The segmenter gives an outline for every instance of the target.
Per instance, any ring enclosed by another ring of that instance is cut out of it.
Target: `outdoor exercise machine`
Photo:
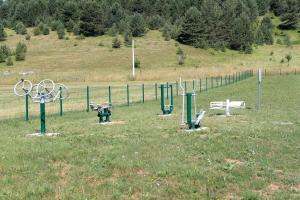
[[[185,88],[182,84],[181,77],[180,79],[180,87],[182,91],[181,96],[182,94],[182,104],[181,121],[181,125],[183,126],[187,125],[188,126],[188,130],[201,130],[203,129],[200,123],[203,118],[204,118],[206,111],[204,111],[200,109],[200,112],[197,112],[197,108],[196,97],[197,95],[195,91],[194,91],[190,93],[186,93]],[[195,118],[193,120],[192,115],[192,100],[193,98],[194,108],[194,114]],[[186,122],[185,119],[185,105],[186,107]],[[186,103],[185,101],[186,98]]]
[[[69,96],[69,92],[67,87],[61,83],[55,84],[52,80],[48,79],[43,80],[37,84],[33,85],[31,81],[23,79],[21,79],[14,87],[14,92],[16,96],[22,97],[26,96],[26,119],[28,119],[28,98],[31,98],[32,102],[36,103],[40,103],[40,115],[41,125],[40,134],[45,135],[46,133],[46,113],[45,104],[47,103],[54,102],[59,99],[60,101],[61,111],[62,109],[62,100],[67,99]]]
[[[167,85],[161,84],[160,88],[161,90],[161,109],[163,113],[163,115],[168,115],[172,114],[173,110],[173,85],[171,84]],[[165,89],[170,92],[169,104],[167,105],[165,105]]]
[[[99,119],[99,124],[108,123],[110,122],[110,117],[112,113],[112,104],[108,103],[103,104],[99,105],[97,103],[97,105],[93,103],[92,104],[91,102],[90,107],[92,111],[96,111],[98,113],[97,115]]]
[[[246,103],[243,101],[230,101],[228,98],[225,102],[221,101],[215,102],[210,102],[210,109],[213,110],[225,110],[226,112],[226,116],[231,116],[230,111],[232,109],[245,109],[246,107]]]

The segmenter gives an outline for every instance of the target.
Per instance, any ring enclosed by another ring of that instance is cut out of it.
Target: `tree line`
[[[92,36],[102,35],[107,33],[113,35],[122,34],[128,38],[143,36],[147,30],[161,30],[166,40],[175,39],[181,43],[191,45],[200,48],[212,48],[223,49],[228,48],[245,52],[251,52],[253,44],[273,44],[273,38],[272,34],[273,24],[270,16],[274,15],[280,18],[281,22],[278,27],[281,29],[296,29],[299,21],[300,5],[300,0],[4,0],[0,0],[0,30],[3,26],[15,29],[17,25],[21,27],[20,22],[27,27],[37,26],[42,23],[46,24],[55,30],[57,26],[63,27],[69,32],[73,32],[77,35]]]

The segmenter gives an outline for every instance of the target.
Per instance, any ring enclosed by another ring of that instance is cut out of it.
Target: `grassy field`
[[[300,162],[299,158],[300,130],[299,114],[300,84],[300,76],[270,76],[263,80],[262,113],[256,111],[257,91],[256,77],[237,84],[209,91],[198,96],[198,101],[206,111],[210,101],[230,99],[235,100],[246,100],[248,109],[234,112],[238,115],[228,118],[219,117],[216,112],[208,112],[202,124],[210,130],[206,132],[189,134],[181,130],[179,123],[180,101],[176,101],[176,115],[169,119],[161,119],[156,115],[161,112],[159,102],[153,101],[128,107],[116,107],[113,111],[113,121],[124,121],[125,125],[117,125],[106,127],[98,127],[96,113],[70,112],[61,118],[55,115],[47,118],[48,131],[59,132],[61,136],[54,138],[29,138],[25,135],[32,133],[39,128],[39,119],[35,118],[28,122],[18,119],[0,121],[0,199],[190,199],[300,199]]]
[[[12,47],[16,46],[17,42],[24,41],[28,47],[28,52],[26,61],[22,62],[15,62],[14,67],[9,67],[4,64],[0,64],[0,84],[11,86],[22,77],[33,80],[35,82],[45,78],[49,78],[54,80],[73,85],[88,83],[107,84],[116,84],[130,81],[131,67],[131,48],[125,47],[118,49],[111,49],[112,37],[106,35],[99,37],[90,37],[83,40],[78,40],[72,35],[68,35],[69,40],[58,40],[56,32],[51,32],[50,36],[32,36],[30,41],[24,40],[25,36],[17,35],[11,30],[7,30],[8,35],[8,39],[0,44],[6,44]],[[217,51],[210,49],[206,50],[180,45],[184,50],[187,57],[185,65],[181,66],[177,65],[176,46],[175,40],[165,41],[159,31],[149,31],[143,38],[136,38],[136,56],[141,62],[141,67],[137,72],[137,81],[149,82],[158,81],[166,81],[177,80],[180,76],[186,79],[193,79],[208,76],[225,74],[252,68],[256,70],[259,66],[270,70],[293,70],[300,65],[299,45],[300,38],[298,33],[289,31],[284,32],[291,36],[291,40],[294,45],[290,47],[276,44],[271,46],[265,46],[255,47],[253,54],[248,55],[229,50],[225,52]],[[292,54],[292,59],[289,66],[287,62],[283,63],[279,62],[288,54]],[[19,75],[25,72],[31,72],[34,74],[24,75]],[[279,38],[284,39],[280,36],[276,36],[275,41]],[[104,46],[98,46],[102,42]],[[28,29],[31,34],[32,29]]]

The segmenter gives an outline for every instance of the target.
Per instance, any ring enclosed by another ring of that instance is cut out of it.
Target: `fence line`
[[[118,106],[122,105],[129,106],[135,103],[143,103],[152,100],[158,100],[160,97],[160,92],[158,92],[160,83],[147,84],[141,83],[143,84],[129,84],[122,86],[104,86],[96,87],[86,86],[86,88],[78,87],[70,88],[70,97],[68,100],[60,101],[58,106],[56,103],[50,103],[46,105],[47,114],[56,114],[62,116],[63,112],[76,111],[84,111],[89,112],[90,108],[89,107],[90,103],[102,103],[107,102],[113,104],[113,106]],[[198,80],[182,81],[187,92],[195,91],[201,93],[215,88],[219,88],[239,82],[254,76],[254,70],[248,70],[246,71],[238,72],[222,76],[199,78]],[[39,116],[39,106],[23,98],[17,98],[13,95],[7,93],[7,97],[3,95],[4,101],[6,97],[9,103],[1,101],[1,93],[0,96],[0,102],[1,108],[0,118],[12,118],[22,117],[25,113],[25,119],[29,120],[30,116]],[[297,74],[297,70],[287,72],[282,70],[268,70],[270,71],[265,70],[264,76],[276,75]],[[175,96],[179,96],[180,87],[178,81],[174,82],[166,82],[167,85],[172,84],[175,92],[172,94]],[[167,88],[166,94],[167,92],[166,98],[169,98],[169,91]],[[2,106],[5,110],[2,113]],[[6,109],[4,108],[12,108],[14,109]]]

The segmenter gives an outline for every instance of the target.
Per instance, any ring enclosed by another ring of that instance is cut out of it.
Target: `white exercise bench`
[[[245,109],[246,107],[246,103],[243,101],[231,101],[228,99],[227,98],[226,102],[218,101],[220,102],[211,102],[210,105],[210,109],[213,110],[225,110],[226,112],[226,116],[230,116],[230,109]]]

